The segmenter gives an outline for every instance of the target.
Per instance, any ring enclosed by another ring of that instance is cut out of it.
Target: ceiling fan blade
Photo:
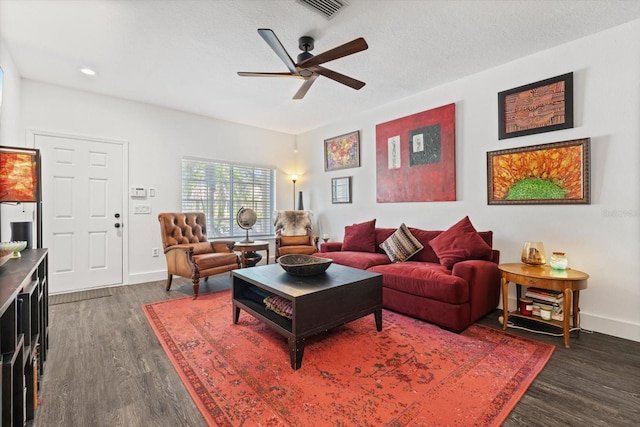
[[[309,89],[315,81],[318,76],[319,75],[315,74],[310,77],[306,79],[306,80],[294,96],[293,99],[302,99],[306,94]]]
[[[295,73],[296,69],[295,64],[275,34],[271,29],[258,29],[258,32],[261,36],[278,56],[285,64],[291,73]]]
[[[289,77],[302,78],[301,76],[292,74],[287,72],[240,72],[236,73],[240,76],[261,77]]]
[[[315,68],[315,72],[321,75],[343,84],[352,88],[358,90],[365,86],[365,83],[350,77],[334,71],[323,67],[317,66]]]
[[[368,46],[364,38],[358,38],[335,48],[312,57],[297,64],[298,67],[303,68],[311,67],[331,61],[368,49]]]

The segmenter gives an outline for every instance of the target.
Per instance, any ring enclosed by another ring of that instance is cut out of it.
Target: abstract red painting
[[[4,147],[0,147],[0,202],[38,202],[38,173],[37,156],[33,151],[17,149],[15,151]]]
[[[455,150],[455,103],[376,125],[376,147],[377,203],[441,201],[456,201]]]

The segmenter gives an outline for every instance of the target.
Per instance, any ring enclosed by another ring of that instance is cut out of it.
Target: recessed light
[[[80,69],[80,72],[86,75],[92,76],[96,75],[96,73],[93,69],[85,67]]]

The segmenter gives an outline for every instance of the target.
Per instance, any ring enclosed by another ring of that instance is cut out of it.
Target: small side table
[[[574,269],[556,270],[547,265],[534,266],[518,263],[498,265],[501,276],[503,303],[503,330],[507,329],[508,316],[524,318],[551,325],[563,329],[564,345],[569,349],[570,317],[573,321],[573,327],[579,328],[579,291],[587,288],[588,274]],[[508,312],[508,286],[509,282],[516,284],[518,306],[521,295],[521,286],[532,287],[550,290],[562,291],[564,295],[563,322],[552,320],[544,320],[538,317],[521,315],[517,310],[512,312]]]
[[[233,249],[237,251],[241,252],[240,259],[242,268],[247,268],[245,256],[246,252],[265,251],[267,256],[266,261],[267,265],[269,262],[269,242],[265,241],[256,241],[258,240],[249,243],[243,242],[236,242]]]

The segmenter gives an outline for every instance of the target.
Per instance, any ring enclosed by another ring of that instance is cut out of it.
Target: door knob
[[[115,223],[114,226],[116,228],[120,228],[121,226],[121,224],[119,223]]]

